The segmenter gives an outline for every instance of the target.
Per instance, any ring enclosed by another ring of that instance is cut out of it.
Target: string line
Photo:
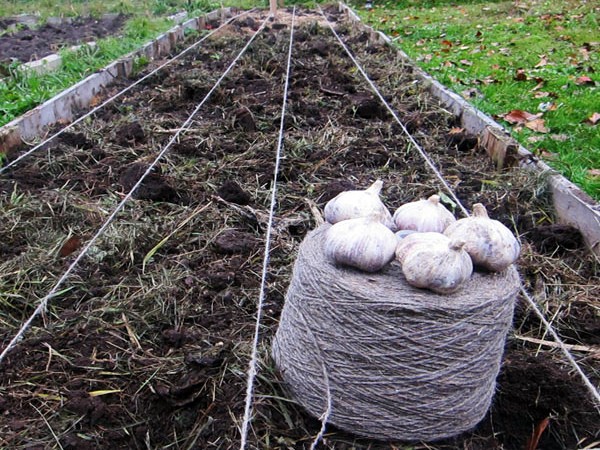
[[[384,105],[391,114],[413,145],[419,152],[433,172],[465,215],[469,217],[470,215],[430,158],[424,149],[419,145],[400,120],[396,113],[385,99],[376,86],[339,36],[329,21],[320,7],[318,6],[320,12],[326,21],[329,27],[357,68],[369,84],[372,90],[379,98]],[[558,344],[567,359],[582,379],[584,383],[600,407],[600,393],[583,371],[565,344],[544,316],[533,299],[521,285],[521,292],[527,302]]]
[[[70,129],[105,106],[109,104],[136,86],[152,76],[165,67],[194,49],[204,41],[236,19],[253,11],[254,9],[244,12],[232,17],[217,28],[213,30],[172,58],[168,60],[144,76],[95,107],[43,141],[0,168],[0,175],[4,172],[39,149],[46,144]]]
[[[267,272],[269,261],[272,230],[276,199],[278,175],[283,144],[283,136],[284,132],[286,108],[290,77],[296,6],[294,6],[292,13],[292,20],[290,32],[290,37],[288,53],[282,105],[281,116],[277,145],[269,212],[267,227],[259,296],[254,331],[251,355],[247,376],[245,407],[241,430],[240,450],[245,450],[247,443],[248,430],[251,419],[251,411],[254,383],[257,372],[258,348],[260,325],[265,295]]]
[[[132,197],[137,188],[141,185],[146,176],[150,174],[159,161],[167,152],[171,146],[178,138],[182,132],[189,130],[191,122],[197,113],[246,51],[255,38],[265,28],[268,18],[267,16],[256,32],[252,36],[205,96],[182,125],[172,137],[150,165],[109,216],[96,233],[81,251],[47,295],[43,297],[34,311],[31,315],[23,324],[20,329],[0,355],[0,365],[5,357],[17,344],[33,321],[41,312],[45,310],[48,302],[53,296],[93,245],[105,231],[125,205]]]

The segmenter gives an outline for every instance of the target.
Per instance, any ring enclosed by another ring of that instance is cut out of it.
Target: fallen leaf
[[[548,151],[543,149],[540,151],[538,151],[538,155],[544,159],[549,160],[555,159],[557,156],[557,154],[552,152],[548,152]]]
[[[538,99],[540,98],[544,98],[550,96],[550,93],[548,92],[543,91],[539,91],[535,93],[534,98]]]
[[[452,127],[449,132],[450,135],[459,134],[464,132],[465,131],[464,128],[458,127]]]
[[[470,61],[465,59],[461,59],[463,60],[460,60],[460,63],[467,66],[471,66],[474,64]]]
[[[468,100],[468,99],[479,98],[483,98],[484,96],[482,92],[476,88],[469,88],[467,89],[462,91],[461,93],[462,97]]]
[[[540,61],[533,67],[539,68],[537,67],[542,67],[548,65],[548,61],[546,55],[542,55]]]
[[[533,88],[532,87],[532,91],[535,91],[541,89],[544,85],[545,84],[544,80],[540,81],[539,81],[537,85]]]
[[[543,112],[552,111],[556,110],[559,107],[553,102],[543,102],[538,105],[538,109]]]
[[[591,177],[600,177],[600,169],[589,169],[588,171],[588,175]]]
[[[447,40],[443,40],[442,39],[441,44],[448,47],[452,47],[453,45],[451,41]]]
[[[538,118],[531,121],[529,121],[525,123],[525,127],[533,131],[535,131],[541,133],[548,133],[549,129],[545,126],[545,120],[543,119]]]
[[[66,240],[60,249],[58,253],[60,257],[64,257],[68,256],[74,252],[79,248],[81,244],[81,239],[77,236],[72,236]]]
[[[568,135],[564,134],[553,134],[549,137],[553,140],[561,142],[565,142],[565,141],[569,140],[570,137]]]
[[[576,84],[579,85],[593,85],[595,84],[593,80],[590,77],[586,76],[579,76],[575,81]]]
[[[525,111],[519,110],[513,110],[508,113],[504,115],[499,116],[510,123],[517,124],[523,124],[537,119],[542,115],[538,114],[533,114]]]
[[[592,125],[596,125],[599,121],[600,123],[600,113],[596,112],[595,111],[592,115],[585,120],[585,123]]]
[[[514,80],[519,81],[526,81],[528,78],[524,69],[520,68],[519,69],[518,68],[514,77]]]

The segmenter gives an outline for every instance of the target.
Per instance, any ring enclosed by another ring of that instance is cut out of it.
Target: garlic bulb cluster
[[[473,266],[470,256],[463,249],[465,242],[460,240],[452,240],[442,234],[433,232],[416,233],[406,237],[397,246],[396,255],[401,264],[402,270],[407,281],[410,285],[421,288],[426,288],[440,294],[449,294],[457,291],[465,281],[469,279],[473,271]]]
[[[490,219],[484,206],[479,203],[473,205],[473,216],[466,218],[460,219],[446,229],[443,233],[451,239],[463,240],[465,244],[464,248],[471,257],[475,265],[497,272],[502,271],[518,260],[520,252],[520,244],[510,230],[499,221]]]
[[[380,218],[380,222],[392,230],[394,226],[391,214],[381,200],[379,195],[383,185],[382,180],[376,180],[370,187],[365,190],[355,190],[342,192],[328,202],[324,209],[325,219],[328,223],[335,224],[341,221],[350,219],[367,217],[375,215]]]
[[[437,195],[432,195],[426,200],[420,200],[404,204],[397,209],[392,217],[395,225],[398,230],[413,230],[421,232],[435,232],[442,233],[448,226],[456,221],[455,216],[440,203],[440,197]]]
[[[336,223],[329,228],[325,237],[324,252],[328,258],[337,264],[354,267],[367,272],[375,272],[382,269],[388,263],[393,260],[396,248],[396,238],[393,232],[379,221],[375,215],[369,217],[344,220]]]

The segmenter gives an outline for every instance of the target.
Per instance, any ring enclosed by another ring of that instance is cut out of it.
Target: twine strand
[[[267,272],[269,262],[271,239],[276,201],[278,175],[283,145],[283,140],[287,99],[288,94],[294,31],[296,6],[293,7],[288,54],[281,113],[281,117],[276,152],[269,212],[267,227],[260,287],[252,346],[251,357],[247,374],[245,406],[241,429],[241,433],[240,450],[245,450],[247,443],[248,430],[251,419],[252,404],[254,383],[257,372],[258,348],[260,325],[265,295]]]
[[[93,237],[88,242],[46,296],[42,298],[35,310],[23,324],[17,333],[0,355],[0,365],[5,357],[17,344],[33,321],[41,312],[46,310],[47,305],[50,299],[56,294],[59,287],[64,283],[71,273],[90,249],[112,222],[128,201],[132,198],[133,194],[143,181],[152,171],[159,161],[167,152],[171,146],[183,132],[189,130],[191,122],[197,113],[246,51],[255,38],[264,28],[269,17],[266,17],[259,29],[253,35],[205,96],[182,125],[175,133],[142,175],[117,206],[108,217]]]
[[[18,157],[4,166],[0,168],[0,174],[1,174],[22,160],[38,150],[46,144],[72,128],[76,125],[95,113],[121,96],[158,72],[165,67],[194,49],[203,42],[217,32],[235,20],[255,10],[255,9],[244,12],[232,17],[217,28],[211,31],[200,39],[192,44],[175,56],[162,64],[130,85],[126,87],[101,103],[63,128],[22,154]]]

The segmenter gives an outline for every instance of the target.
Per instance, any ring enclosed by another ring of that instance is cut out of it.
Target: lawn
[[[375,3],[373,9],[366,9],[364,2],[353,2],[364,21],[385,33],[419,65],[438,80],[511,129],[516,139],[594,197],[600,200],[600,50],[599,33],[600,7],[598,3],[568,0],[546,1],[542,0],[508,1],[457,1],[436,0],[422,1],[405,0],[397,2]]]

